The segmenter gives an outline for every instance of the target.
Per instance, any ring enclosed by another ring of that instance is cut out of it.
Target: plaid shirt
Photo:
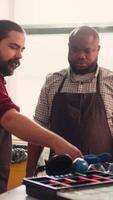
[[[113,136],[113,72],[107,69],[100,67],[98,67],[96,72],[94,73],[90,73],[83,75],[77,75],[73,73],[68,69],[64,69],[58,72],[53,73],[48,75],[44,84],[41,90],[41,91],[36,108],[35,113],[34,120],[39,123],[43,126],[47,128],[49,127],[49,121],[51,112],[52,102],[55,94],[58,90],[59,86],[63,80],[64,76],[66,76],[62,89],[60,92],[73,93],[95,93],[96,91],[96,84],[98,72],[100,75],[100,92],[104,103],[107,116],[108,123],[111,131],[111,135]]]

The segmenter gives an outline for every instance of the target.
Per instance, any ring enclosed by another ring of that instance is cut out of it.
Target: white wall
[[[67,58],[67,41],[68,35],[63,35],[27,35],[26,48],[22,62],[21,66],[16,72],[14,76],[7,78],[8,82],[8,89],[10,94],[13,99],[21,108],[21,112],[32,118],[34,113],[35,107],[41,87],[45,78],[46,74],[60,69],[68,65]],[[6,18],[14,20],[21,24],[50,24],[75,23],[90,23],[107,23],[113,23],[112,0],[97,0],[93,1],[89,0],[51,0],[34,0],[30,1],[26,0],[0,0],[0,19]],[[101,38],[101,48],[99,56],[99,63],[104,66],[112,70],[113,68],[113,33],[108,34],[100,34]]]

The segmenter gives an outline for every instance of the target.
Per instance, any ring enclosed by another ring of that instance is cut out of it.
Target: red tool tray
[[[103,187],[104,186],[113,185],[113,175],[111,174],[106,173],[97,171],[90,171],[84,174],[78,174],[72,175],[74,174],[69,174],[57,176],[48,176],[36,177],[32,177],[24,178],[23,183],[25,186],[26,184],[26,193],[31,196],[37,198],[41,200],[58,200],[67,199],[62,196],[64,195],[59,195],[59,194],[67,192],[86,189],[91,188]]]

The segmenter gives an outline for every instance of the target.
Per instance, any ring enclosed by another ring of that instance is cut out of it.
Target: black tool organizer
[[[69,192],[75,190],[75,191],[79,189],[80,190],[91,188],[101,187],[104,186],[113,185],[113,175],[111,174],[106,173],[97,171],[90,171],[84,174],[78,174],[72,175],[74,174],[69,174],[57,176],[50,176],[34,177],[24,178],[23,183],[25,186],[26,184],[26,193],[31,196],[37,198],[41,200],[61,200],[66,199],[57,195],[60,193],[58,192],[63,193],[68,191]]]

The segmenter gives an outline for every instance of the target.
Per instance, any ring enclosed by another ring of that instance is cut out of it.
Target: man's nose
[[[22,58],[22,51],[20,50],[19,49],[16,53],[16,57],[20,59]]]
[[[79,51],[79,58],[85,58],[86,56],[85,52],[83,51]]]

